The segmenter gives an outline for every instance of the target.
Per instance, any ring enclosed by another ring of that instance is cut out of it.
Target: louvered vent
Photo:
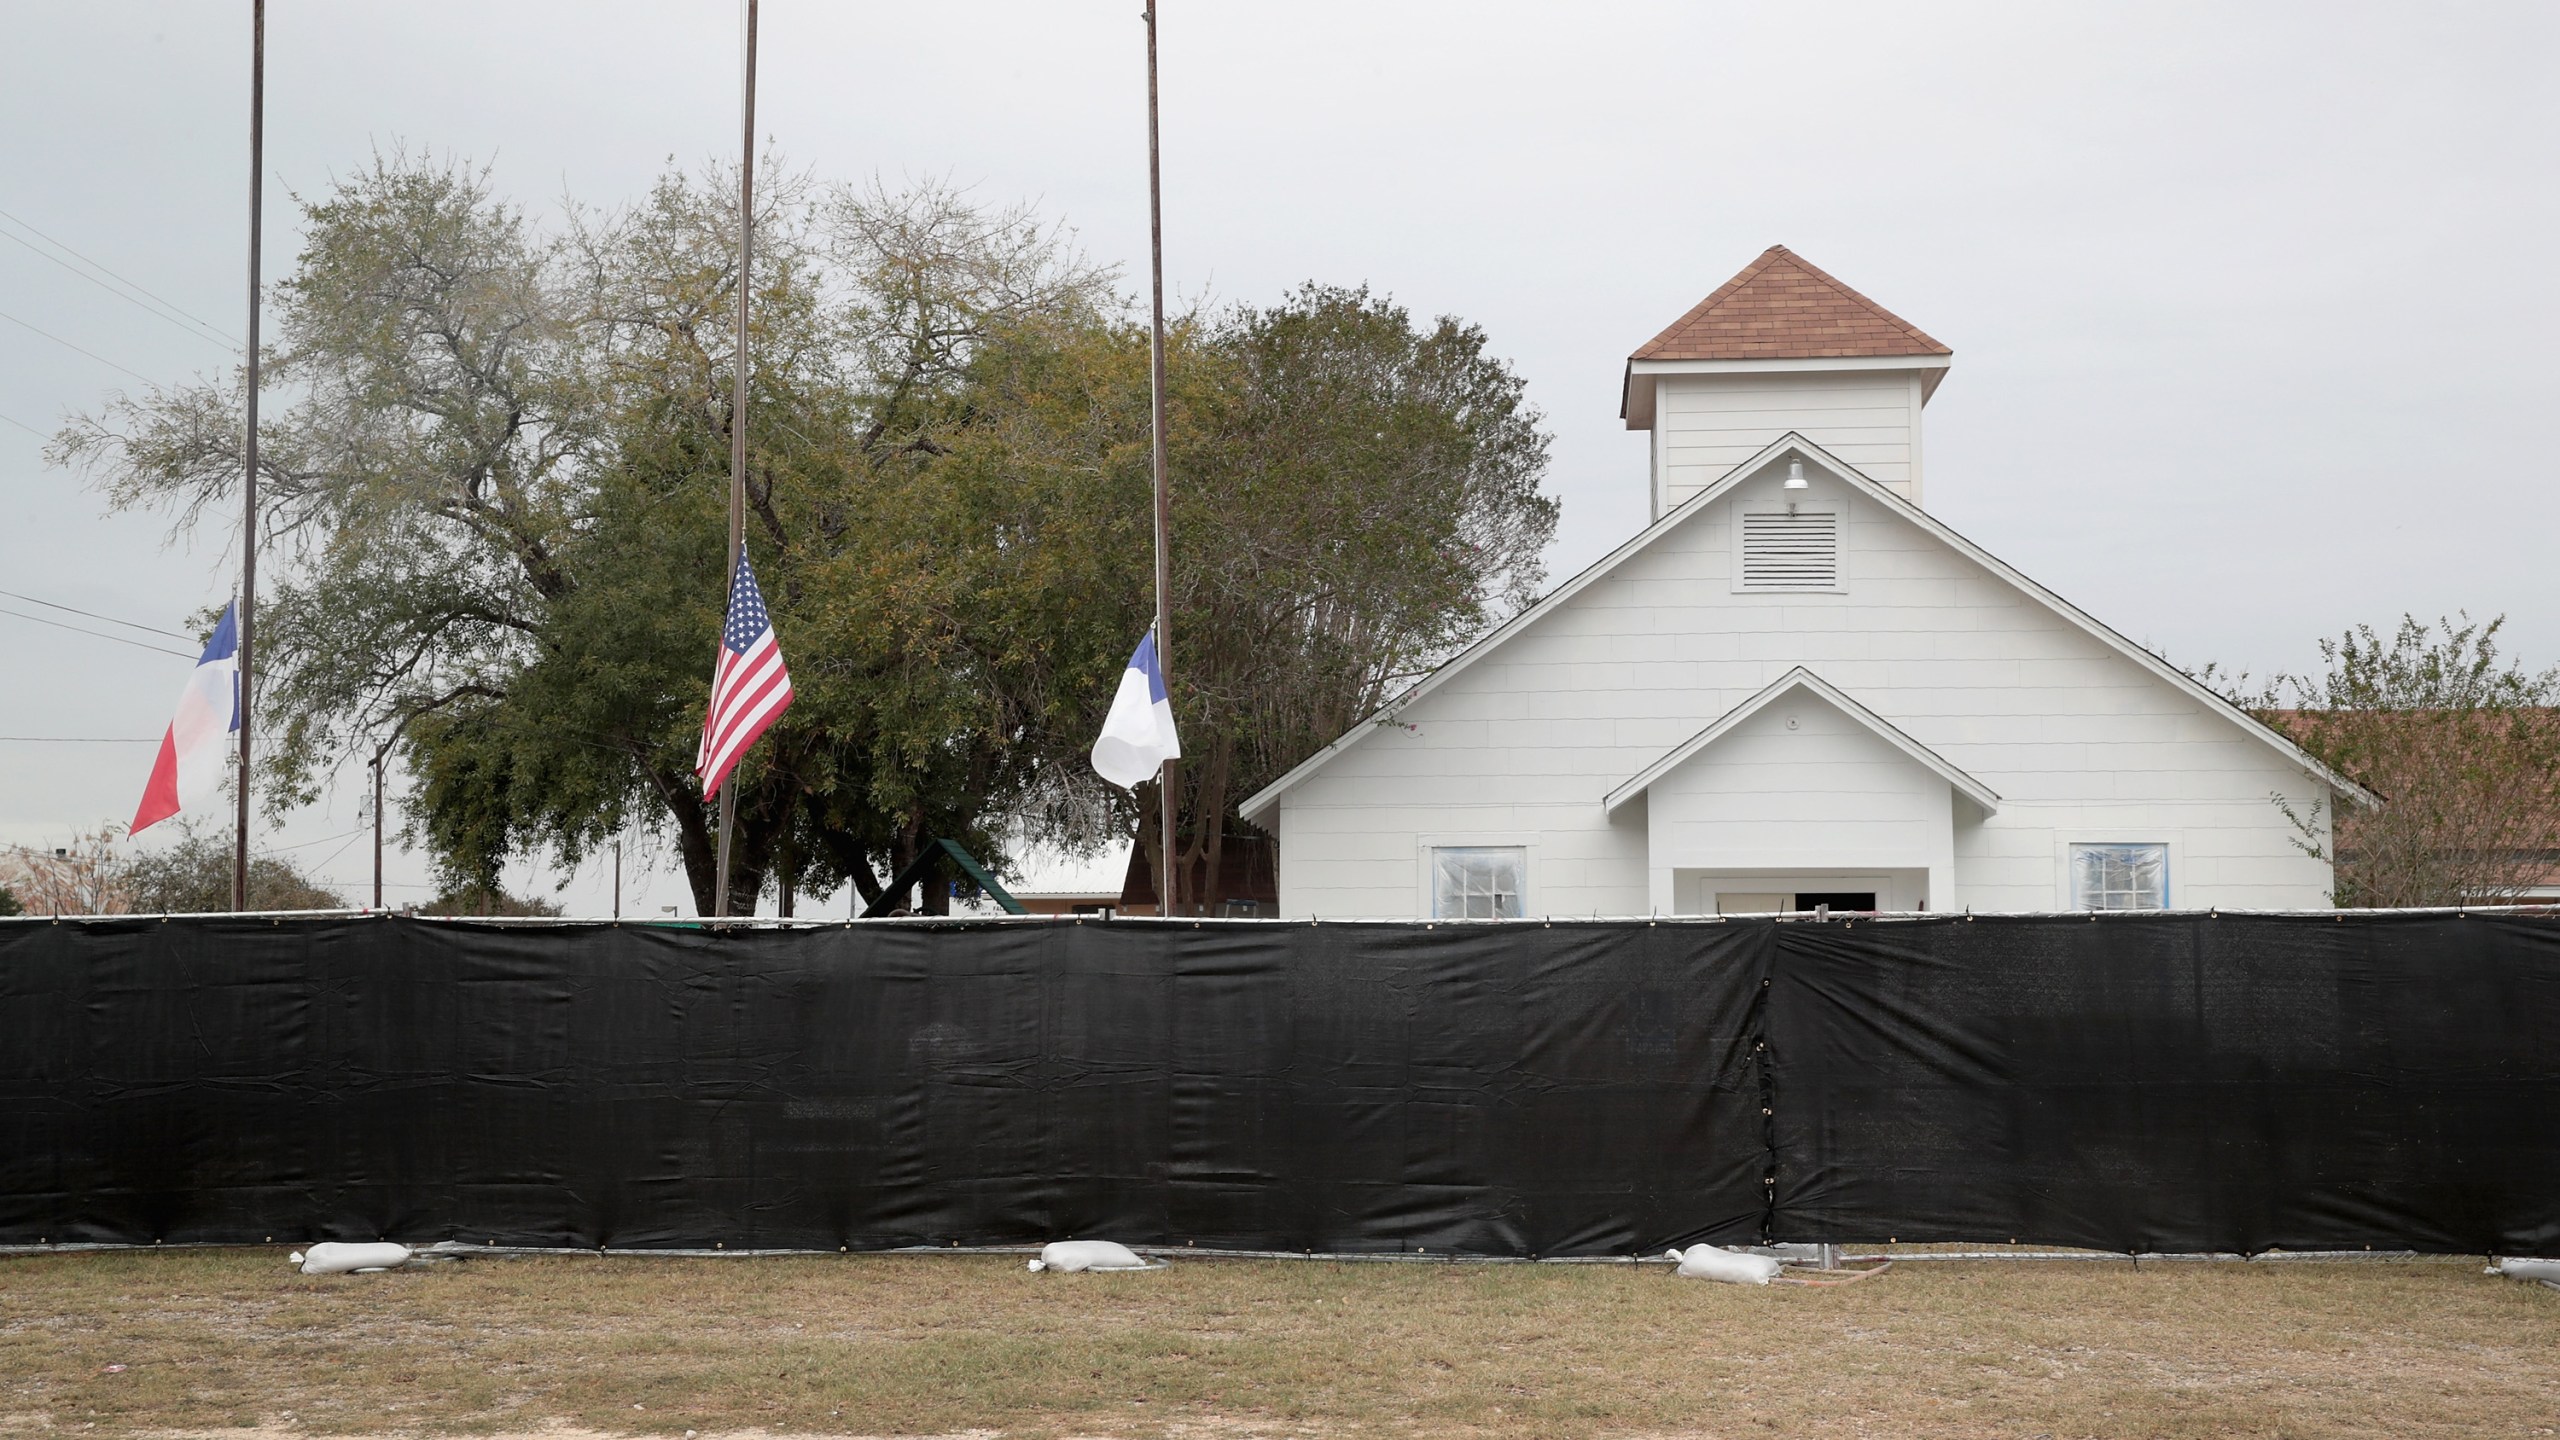
[[[1839,555],[1840,515],[1825,511],[1743,513],[1742,518],[1741,588],[1747,590],[1829,590],[1838,588],[1840,572]]]

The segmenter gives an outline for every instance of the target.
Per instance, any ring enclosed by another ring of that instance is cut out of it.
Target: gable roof
[[[1273,806],[1286,791],[1385,724],[1404,707],[1427,696],[1513,637],[1563,606],[1666,535],[1712,507],[1743,480],[1791,452],[1823,468],[1858,492],[1977,564],[2205,708],[2239,726],[2337,794],[2373,805],[2382,799],[2333,770],[2214,691],[2041,586],[1907,500],[1792,430],[1740,463],[1642,531],[1449,660],[1341,736],[1244,801],[1238,814],[1250,823]]]
[[[1781,245],[1772,247],[1629,357],[1630,361],[1781,359],[1952,355],[1952,350]]]
[[[1613,815],[1664,777],[1776,701],[1798,691],[1811,693],[1948,783],[1987,816],[1997,811],[2000,797],[1987,786],[1801,665],[1737,706],[1609,792],[1602,800],[1605,812]]]

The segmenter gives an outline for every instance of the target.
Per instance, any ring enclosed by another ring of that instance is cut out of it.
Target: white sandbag
[[[306,1275],[316,1275],[386,1270],[405,1264],[413,1257],[411,1247],[391,1242],[352,1243],[340,1242],[323,1242],[310,1247],[308,1252],[293,1252],[287,1258]]]
[[[2540,1258],[2505,1257],[2493,1259],[2492,1272],[2519,1279],[2540,1281],[2547,1284],[2560,1285],[2560,1259]]]
[[[1032,1271],[1053,1270],[1070,1273],[1091,1270],[1135,1270],[1148,1268],[1145,1261],[1123,1245],[1107,1241],[1070,1241],[1050,1243],[1043,1248],[1040,1257],[1029,1262],[1027,1268]]]
[[[1670,1250],[1665,1257],[1678,1262],[1677,1274],[1683,1277],[1700,1278],[1736,1284],[1765,1285],[1779,1277],[1781,1264],[1774,1258],[1731,1251],[1702,1243],[1683,1250]]]

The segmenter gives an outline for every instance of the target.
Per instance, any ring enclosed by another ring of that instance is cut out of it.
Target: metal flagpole
[[[748,386],[748,310],[752,254],[753,177],[758,0],[745,0],[743,51],[743,114],[740,193],[740,253],[737,280],[735,354],[732,418],[728,564],[723,591],[724,632],[729,590],[734,584],[743,543],[743,513],[747,444]],[[734,770],[721,789],[715,884],[715,917],[726,917],[730,912],[730,869],[735,816],[736,776]]]
[[[1170,509],[1166,431],[1165,363],[1160,166],[1158,124],[1157,29],[1155,0],[1147,0],[1144,15],[1147,32],[1147,104],[1152,300],[1151,361],[1151,411],[1156,603],[1154,653],[1170,699],[1172,670],[1170,659]],[[1161,846],[1158,914],[1175,914],[1178,759],[1167,759],[1159,771]]]
[[[238,623],[237,717],[239,722],[236,824],[232,902],[235,913],[248,909],[249,833],[251,811],[253,655],[256,592],[258,429],[260,374],[259,339],[262,217],[264,25],[265,0],[253,0],[253,58],[250,148],[246,418],[241,596]]]
[[[383,908],[383,775],[386,747],[378,747],[373,757],[372,908],[378,912]]]

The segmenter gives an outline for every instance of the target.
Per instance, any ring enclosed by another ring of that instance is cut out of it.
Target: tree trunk
[[[862,907],[866,907],[879,901],[883,893],[883,883],[870,864],[868,852],[858,855],[857,862],[846,867],[855,891],[861,898]]]
[[[695,799],[688,784],[675,781],[652,767],[645,772],[668,809],[675,826],[679,856],[699,915],[710,916],[715,905],[716,837],[702,805]]]
[[[1221,735],[1199,770],[1199,787],[1193,798],[1190,841],[1180,852],[1177,878],[1189,906],[1181,913],[1210,914],[1223,898],[1219,865],[1222,858],[1227,781],[1232,765],[1233,741]]]
[[[764,865],[750,863],[743,853],[747,847],[736,844],[733,848],[729,902],[732,917],[751,917],[757,914],[757,905],[763,881],[768,873]]]
[[[906,869],[922,851],[924,842],[921,819],[911,815],[893,843],[889,868],[892,878]],[[916,902],[914,890],[903,890],[890,897],[890,910],[907,910],[910,914],[923,913]]]
[[[1139,803],[1140,815],[1137,832],[1137,840],[1155,887],[1161,892],[1163,885],[1163,864],[1164,848],[1161,823],[1160,782],[1149,781],[1136,788],[1134,794]],[[1157,913],[1161,915],[1173,913],[1169,897],[1159,893],[1157,899]]]

